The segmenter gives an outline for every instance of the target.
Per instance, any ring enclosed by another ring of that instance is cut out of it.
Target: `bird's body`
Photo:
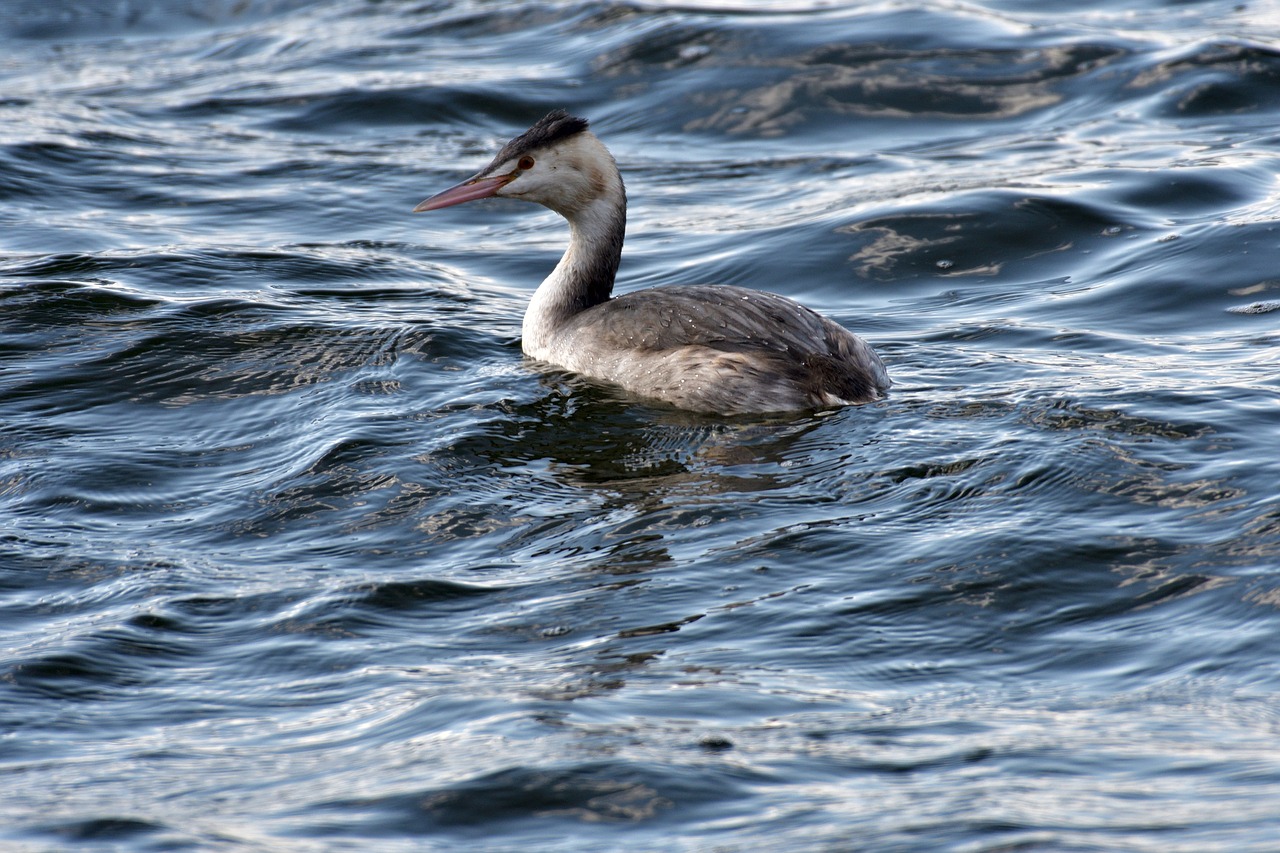
[[[531,358],[686,409],[725,415],[809,409],[881,399],[891,383],[880,359],[865,341],[832,321],[791,300],[775,294],[724,285],[685,285],[650,288],[611,298],[625,231],[626,197],[615,161],[582,120],[556,110],[506,145],[489,166],[474,177],[421,203],[415,210],[430,210],[489,196],[522,198],[542,204],[566,217],[571,227],[571,244],[556,268],[534,293],[523,322],[523,351]]]

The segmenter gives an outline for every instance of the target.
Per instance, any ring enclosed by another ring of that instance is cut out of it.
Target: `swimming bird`
[[[530,358],[688,410],[729,415],[792,411],[870,402],[884,397],[891,383],[881,359],[864,340],[833,321],[781,295],[729,285],[668,285],[612,296],[626,225],[626,193],[613,155],[589,129],[586,120],[556,109],[502,147],[489,165],[470,178],[419,203],[413,212],[429,211],[488,197],[515,198],[540,204],[563,216],[570,225],[570,245],[556,267],[534,292],[522,322],[522,349]]]

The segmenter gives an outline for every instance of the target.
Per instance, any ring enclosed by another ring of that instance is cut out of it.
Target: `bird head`
[[[430,211],[478,199],[493,197],[514,198],[538,203],[571,219],[593,201],[621,187],[615,162],[605,147],[588,129],[587,121],[556,109],[504,146],[489,165],[470,178],[423,201],[414,208],[414,212]]]

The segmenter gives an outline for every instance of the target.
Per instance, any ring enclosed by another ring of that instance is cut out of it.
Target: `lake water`
[[[1280,3],[1229,0],[1044,4],[1009,2],[546,3],[433,0],[10,0],[0,24],[0,840],[3,850],[1276,851],[1280,832]],[[485,164],[499,145],[555,106],[589,117],[624,169],[632,211],[619,288],[712,281],[783,292],[862,334],[882,353],[896,386],[879,405],[732,421],[681,413],[524,363],[518,342],[524,306],[567,242],[564,221],[536,207],[497,200],[414,216],[413,205]]]

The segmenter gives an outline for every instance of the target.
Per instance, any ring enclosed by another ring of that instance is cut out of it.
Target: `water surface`
[[[522,3],[365,0],[91,3],[23,0],[3,22],[0,76],[0,841],[14,849],[218,850],[1275,850],[1279,845],[1280,461],[1280,10],[1271,2],[1092,3],[1052,12],[1026,3]],[[411,216],[413,204],[483,166],[501,143],[556,106],[587,116],[618,158],[628,184],[631,221],[619,288],[710,281],[776,290],[821,310],[875,343],[896,382],[890,399],[873,406],[732,421],[679,413],[522,362],[518,336],[525,302],[564,248],[567,229],[552,213],[501,200]]]

